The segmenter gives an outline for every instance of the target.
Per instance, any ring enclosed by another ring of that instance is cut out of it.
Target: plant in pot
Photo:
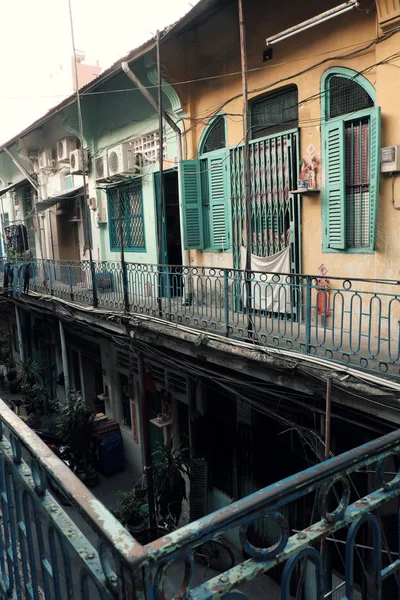
[[[79,392],[72,391],[69,399],[65,405],[60,406],[56,422],[57,428],[57,432],[63,444],[69,447],[73,460],[74,466],[74,470],[78,477],[84,481],[86,485],[91,486],[95,485],[98,481],[98,475],[93,466],[94,456],[92,438],[92,425],[95,415],[91,409],[83,400]]]
[[[190,476],[190,471],[189,466],[184,457],[183,451],[180,445],[174,445],[174,437],[168,443],[158,444],[157,450],[153,454],[155,499],[158,511],[163,519],[167,518],[170,514],[177,526],[178,524],[182,510],[182,502],[187,499],[186,488],[186,481]]]
[[[17,378],[14,383],[22,395],[22,403],[25,407],[26,413],[30,418],[30,426],[34,428],[42,427],[42,421],[45,417],[49,417],[55,413],[57,406],[54,400],[49,399],[42,374],[42,368],[35,360],[30,358],[20,364],[17,371]],[[10,384],[10,392],[12,384]]]
[[[146,520],[141,511],[142,504],[136,496],[135,490],[123,492],[119,492],[120,501],[116,509],[111,510],[112,514],[123,524],[134,537],[146,529],[147,525]]]
[[[144,474],[136,484],[135,486],[135,490],[136,498],[140,499],[144,499],[147,493],[147,487],[145,483],[145,477]]]

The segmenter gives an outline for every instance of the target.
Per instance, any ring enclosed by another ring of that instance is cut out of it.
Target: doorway
[[[162,233],[162,264],[168,266],[167,270],[163,272],[160,283],[161,295],[174,297],[182,295],[182,249],[180,219],[179,200],[178,173],[174,170],[168,170],[163,173],[163,179],[164,213],[162,217],[163,224]],[[154,177],[157,221],[158,223],[160,174],[156,172]]]

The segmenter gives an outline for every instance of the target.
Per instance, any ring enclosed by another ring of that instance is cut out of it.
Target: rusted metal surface
[[[318,551],[321,541],[343,529],[346,533],[344,578],[347,598],[351,598],[355,584],[353,565],[357,550],[357,537],[361,527],[370,527],[373,551],[368,568],[374,598],[382,599],[382,581],[395,576],[400,568],[398,556],[382,569],[381,552],[383,535],[377,515],[379,509],[400,495],[400,473],[387,482],[387,460],[400,453],[400,431],[394,432],[274,484],[163,537],[145,546],[140,545],[59,459],[50,450],[4,403],[0,400],[0,420],[2,427],[0,446],[0,492],[2,515],[0,526],[0,598],[38,598],[74,599],[85,598],[151,600],[169,600],[173,566],[178,561],[181,578],[173,597],[189,600],[209,600],[219,598],[234,600],[252,598],[244,588],[277,565],[284,564],[279,594],[282,600],[289,600],[292,580],[304,560],[314,564],[313,579],[314,598],[321,600],[329,590],[325,589],[321,555]],[[199,584],[196,576],[195,549],[206,541],[223,535],[235,529],[239,533],[240,545],[251,557],[217,576],[210,570],[209,579]],[[47,484],[51,478],[71,500],[97,536],[98,548],[94,547],[48,491]],[[309,526],[295,532],[283,514],[284,508],[309,494],[315,498],[315,518]],[[256,519],[266,515],[274,521],[281,532],[281,537],[268,547],[256,547],[249,537],[250,528]],[[364,497],[353,498],[352,474],[361,472],[367,468],[376,472],[374,488]],[[327,500],[332,488],[339,483],[342,491],[337,495],[335,509]]]

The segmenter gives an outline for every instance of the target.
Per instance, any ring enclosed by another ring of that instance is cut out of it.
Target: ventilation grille
[[[210,130],[205,141],[203,148],[203,153],[205,153],[225,148],[226,144],[225,133],[225,120],[223,116],[219,116],[211,126]]]
[[[168,378],[168,390],[174,390],[179,393],[186,395],[187,388],[186,381],[186,377],[175,373],[169,372],[167,376]]]
[[[374,103],[367,91],[354,80],[338,76],[333,76],[329,81],[329,117],[331,118],[346,114],[355,112],[373,107]]]
[[[98,157],[100,158],[96,158],[95,163],[96,178],[100,178],[104,176],[104,158],[102,157]]]
[[[193,521],[203,517],[207,514],[208,478],[207,462],[203,457],[198,459],[193,459],[191,467],[191,480],[190,503],[190,520]]]
[[[110,172],[114,174],[118,172],[119,168],[119,162],[117,153],[115,151],[111,151],[109,155],[109,168]]]
[[[138,373],[138,363],[137,358],[133,352],[129,353],[129,351],[124,349],[118,349],[116,353],[117,366],[129,372]]]

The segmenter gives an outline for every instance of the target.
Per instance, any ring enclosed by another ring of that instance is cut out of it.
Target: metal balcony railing
[[[387,516],[390,501],[400,496],[400,472],[388,482],[387,466],[392,465],[400,450],[400,430],[394,432],[269,486],[147,545],[140,545],[92,494],[19,417],[0,400],[0,488],[1,508],[0,531],[0,597],[4,599],[97,599],[162,600],[166,598],[197,600],[253,598],[246,591],[246,585],[270,572],[273,567],[281,565],[277,598],[288,600],[302,577],[301,569],[306,565],[313,565],[305,577],[315,599],[343,597],[341,586],[332,593],[325,589],[323,564],[320,551],[321,540],[339,535],[343,542],[345,598],[359,598],[361,589],[368,590],[361,596],[382,600],[382,582],[386,580],[396,586],[400,563],[396,549],[388,549],[380,518],[380,508]],[[200,578],[193,551],[199,544],[235,531],[249,558],[218,576],[211,570]],[[251,540],[250,531],[255,522],[264,517],[270,519],[281,534],[266,547],[256,547]],[[296,514],[288,508],[306,500],[314,507],[309,525],[298,532],[284,515]],[[360,530],[368,528],[371,551],[368,557],[363,556],[364,571],[354,569],[355,559],[359,559]],[[369,478],[370,471],[375,472],[374,483],[366,496],[359,497],[352,476]],[[57,502],[50,491],[55,486],[59,487],[74,505],[67,512]],[[171,574],[173,564],[180,579],[177,585]],[[330,494],[334,487],[337,491],[333,505]]]
[[[30,293],[45,294],[82,305],[95,305],[110,312],[122,311],[156,317],[174,323],[195,328],[209,334],[229,337],[279,349],[285,349],[331,361],[400,378],[400,281],[363,279],[329,278],[329,289],[324,279],[312,275],[251,272],[246,282],[244,272],[232,269],[201,267],[177,267],[103,261],[90,264],[88,260],[80,262],[33,260],[28,263],[5,263],[3,258],[0,267],[0,282],[13,294],[18,295],[27,291],[25,275],[29,263]]]

